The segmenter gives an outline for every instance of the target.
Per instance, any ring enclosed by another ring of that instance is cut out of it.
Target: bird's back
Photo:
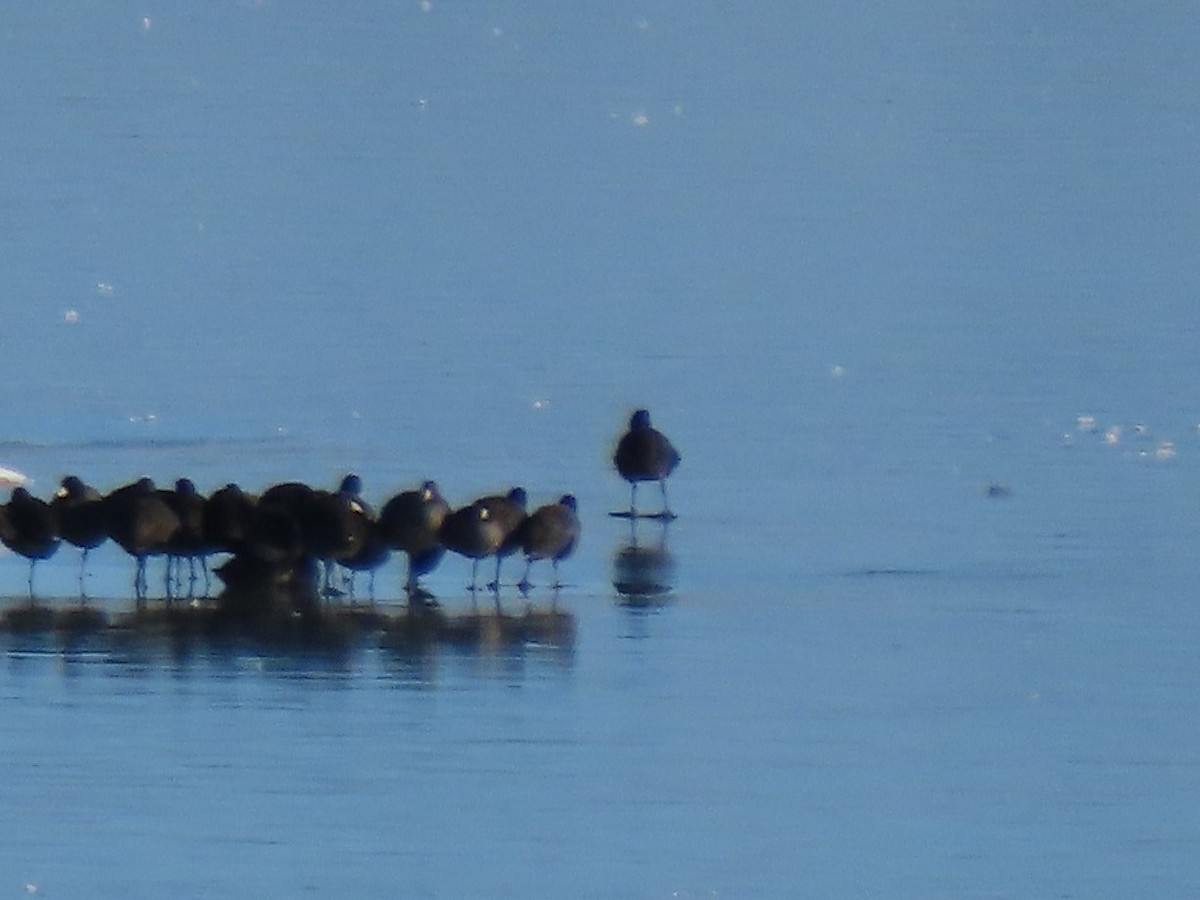
[[[614,457],[614,463],[619,473],[628,481],[644,481],[659,480],[668,477],[680,462],[680,456],[665,435],[653,428],[632,430],[623,435],[618,444]]]

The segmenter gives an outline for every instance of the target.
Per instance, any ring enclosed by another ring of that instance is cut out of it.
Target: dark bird
[[[528,578],[533,562],[537,560],[550,559],[555,573],[554,587],[559,587],[558,563],[572,554],[578,541],[581,529],[575,497],[569,493],[561,497],[557,503],[541,506],[525,519],[519,529],[518,540],[526,558],[526,567],[519,586],[524,592],[530,585]]]
[[[492,590],[498,592],[500,584],[500,570],[503,559],[515,552],[520,546],[518,530],[526,517],[527,494],[523,487],[514,487],[505,495],[491,495],[476,499],[475,504],[488,510],[490,521],[494,523],[501,529],[502,539],[494,554],[496,558],[495,580],[487,586]]]
[[[215,552],[240,553],[248,550],[248,539],[253,525],[255,513],[255,500],[233,482],[211,493],[203,509],[202,523],[206,543]]]
[[[378,523],[380,534],[390,547],[407,555],[408,567],[405,589],[410,598],[428,599],[428,595],[418,586],[419,577],[433,570],[444,555],[445,549],[438,534],[450,510],[450,506],[440,493],[436,483],[430,480],[424,482],[418,490],[405,491],[389,499],[381,510]]]
[[[630,517],[637,517],[636,492],[638,481],[659,481],[664,509],[654,517],[666,519],[674,518],[674,514],[670,511],[667,497],[666,480],[682,459],[667,437],[651,426],[650,415],[645,409],[639,409],[630,418],[629,430],[619,439],[613,458],[616,469],[631,485]]]
[[[189,572],[188,596],[193,595],[196,579],[196,560],[199,559],[202,569],[206,596],[210,586],[207,558],[213,549],[207,539],[204,526],[204,511],[207,504],[206,498],[197,491],[193,482],[187,478],[181,478],[176,481],[174,490],[159,490],[159,494],[179,519],[179,526],[172,536],[168,549],[169,558],[168,567],[174,560],[178,573],[178,582],[182,581],[182,562],[187,559]]]
[[[333,583],[334,566],[342,560],[352,558],[362,551],[373,512],[360,496],[362,482],[356,474],[344,476],[336,492],[317,490],[298,482],[289,482],[272,486],[261,494],[257,507],[269,517],[273,536],[283,534],[287,526],[286,519],[290,518],[298,527],[304,553],[320,560],[324,568],[322,592],[329,597],[340,595]]]
[[[151,479],[144,478],[114,490],[107,495],[104,501],[109,536],[136,560],[135,597],[141,603],[147,595],[146,564],[148,557],[169,554],[173,538],[180,527],[180,518],[156,489]],[[168,565],[166,594],[170,596],[170,566]]]
[[[85,582],[87,561],[89,552],[102,544],[108,537],[103,498],[99,492],[76,476],[70,475],[63,478],[59,489],[49,503],[56,518],[60,537],[81,550],[79,578],[80,598],[87,599]]]
[[[506,534],[505,528],[496,520],[488,506],[475,502],[449,513],[445,518],[439,533],[441,542],[447,549],[472,560],[472,580],[470,588],[473,593],[476,589],[478,564],[480,560],[495,554],[505,540]]]
[[[317,491],[315,496],[318,521],[317,544],[313,551],[318,558],[326,561],[326,588],[329,595],[337,595],[338,591],[332,586],[332,570],[334,565],[356,560],[361,568],[374,569],[383,562],[377,558],[382,545],[368,548],[374,528],[375,512],[361,496],[362,484],[358,475],[350,473],[343,478],[336,492]]]
[[[19,486],[13,489],[10,500],[4,509],[3,525],[0,529],[0,541],[11,550],[27,558],[30,562],[28,585],[30,601],[34,596],[33,580],[36,563],[52,556],[59,546],[56,518],[49,505],[40,499],[32,496],[26,488]]]
[[[357,550],[350,554],[341,556],[337,562],[350,573],[346,581],[349,596],[353,598],[355,594],[355,573],[364,572],[369,573],[368,595],[373,603],[375,598],[375,572],[386,563],[390,557],[392,549],[381,533],[378,521],[369,514],[369,508],[364,506],[361,513],[363,520],[363,534]]]

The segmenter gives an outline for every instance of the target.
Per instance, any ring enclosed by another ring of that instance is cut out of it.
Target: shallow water
[[[70,471],[105,489],[142,475],[253,489],[296,477],[327,486],[354,469],[373,503],[433,476],[453,503],[522,483],[535,504],[576,493],[585,534],[556,597],[537,571],[531,601],[575,616],[573,643],[399,652],[369,639],[334,653],[104,637],[5,636],[0,681],[0,891],[58,896],[570,896],[1127,897],[1195,894],[1200,815],[1194,487],[1198,472],[1194,164],[1197,24],[1180,11],[941,5],[900,13],[865,4],[828,12],[770,3],[743,10],[664,3],[606,9],[434,3],[182,4],[29,6],[0,23],[1,145],[6,292],[0,358],[5,414],[0,457],[44,496]],[[608,457],[630,410],[645,405],[684,454],[669,490],[678,521],[629,523],[606,515],[629,501]],[[132,563],[111,546],[93,553],[87,584],[95,606],[128,609]],[[35,572],[39,597],[73,603],[78,557],[65,549]],[[448,558],[427,582],[450,612],[470,609],[465,561]],[[0,555],[0,594],[25,602],[25,561]],[[377,577],[377,604],[396,612],[402,568],[393,562]],[[624,596],[633,562],[666,593]],[[501,607],[523,610],[510,560]]]

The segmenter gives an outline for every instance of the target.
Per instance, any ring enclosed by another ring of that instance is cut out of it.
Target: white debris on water
[[[1121,424],[1113,424],[1102,430],[1096,425],[1095,417],[1089,414],[1080,414],[1075,418],[1076,432],[1063,432],[1061,439],[1064,447],[1075,447],[1078,433],[1098,435],[1105,446],[1126,448],[1121,455],[1128,458],[1166,462],[1173,460],[1177,457],[1177,447],[1174,441],[1160,436],[1145,420],[1137,421],[1127,428]]]
[[[14,487],[26,484],[29,478],[23,473],[17,470],[5,467],[0,467],[0,486],[5,487]]]

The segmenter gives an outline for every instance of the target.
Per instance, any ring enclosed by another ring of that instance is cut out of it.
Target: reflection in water
[[[656,520],[657,524],[649,527],[657,528],[657,534],[652,542],[639,541],[638,530],[638,519],[630,518],[630,535],[627,541],[618,545],[612,556],[612,583],[622,602],[628,605],[658,605],[668,601],[674,585],[675,575],[675,560],[668,548],[667,541],[670,523],[669,519]]]
[[[447,612],[438,607],[411,606],[396,615],[377,608],[322,606],[306,617],[298,614],[231,620],[223,615],[220,605],[146,606],[131,613],[109,616],[95,607],[14,603],[0,611],[0,647],[12,672],[58,661],[66,675],[82,676],[99,664],[107,672],[127,676],[261,673],[289,678],[345,677],[359,671],[366,660],[383,658],[387,669],[409,683],[434,683],[440,658],[458,659],[488,675],[499,666],[508,677],[523,675],[529,661],[556,670],[569,669],[574,659],[575,617],[558,606],[556,591],[548,605],[525,603],[519,612],[475,608],[462,612]]]

